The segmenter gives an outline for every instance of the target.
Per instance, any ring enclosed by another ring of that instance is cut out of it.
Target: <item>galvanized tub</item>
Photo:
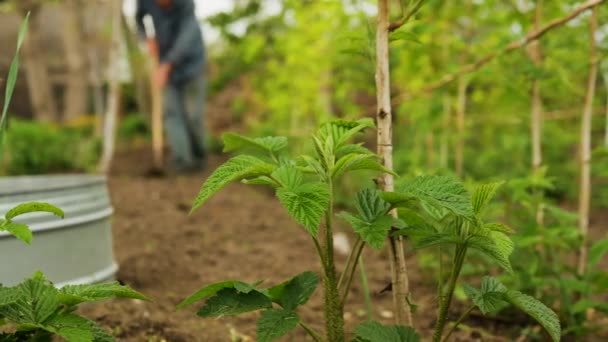
[[[49,213],[32,213],[17,217],[14,221],[26,224],[32,229],[34,237],[30,246],[4,232],[0,232],[0,283],[8,287],[17,284],[37,271],[41,271],[58,286],[99,282],[113,278],[117,270],[113,255],[111,221],[113,211],[109,197],[105,177],[89,175],[37,176],[7,177],[0,178],[0,218],[11,208],[21,203],[34,201],[51,203],[66,212],[63,220]]]

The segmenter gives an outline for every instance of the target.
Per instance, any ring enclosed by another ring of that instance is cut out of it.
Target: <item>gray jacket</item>
[[[173,67],[169,81],[174,84],[180,84],[196,78],[202,73],[205,62],[205,50],[200,26],[195,16],[193,0],[173,0],[170,8],[165,10],[158,6],[155,0],[137,0],[136,22],[140,36],[145,38],[145,28],[143,22],[144,15],[150,15],[153,19],[159,50],[160,63],[171,63]]]

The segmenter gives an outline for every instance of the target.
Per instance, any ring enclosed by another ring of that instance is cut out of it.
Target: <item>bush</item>
[[[5,159],[0,168],[0,173],[8,175],[39,174],[67,172],[79,172],[91,170],[95,165],[100,154],[100,143],[88,133],[86,128],[59,128],[52,125],[27,121],[11,120],[10,125],[9,136],[3,149]]]

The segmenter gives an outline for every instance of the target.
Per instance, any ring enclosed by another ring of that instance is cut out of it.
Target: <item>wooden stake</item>
[[[579,205],[579,228],[583,240],[579,251],[577,268],[579,275],[583,275],[586,271],[588,248],[588,234],[591,188],[591,127],[593,103],[597,75],[598,61],[595,35],[597,28],[597,6],[594,6],[592,12],[590,19],[590,68],[582,118],[581,131],[581,147],[580,170],[581,174],[580,182]]]
[[[112,6],[112,38],[110,54],[109,92],[108,97],[107,111],[105,116],[103,134],[103,150],[99,168],[101,172],[105,173],[109,172],[113,157],[115,146],[115,130],[120,104],[120,84],[119,79],[120,71],[119,67],[120,63],[121,22],[122,4],[122,0],[113,0],[111,4]]]
[[[378,126],[377,135],[378,154],[382,158],[383,166],[390,170],[393,169],[392,153],[393,149],[392,140],[392,114],[390,94],[389,35],[389,0],[378,0],[378,12],[376,46],[376,76],[375,74],[377,97],[377,113],[376,117]],[[411,311],[407,300],[409,293],[409,284],[402,237],[390,237],[390,260],[392,279],[392,289],[395,313],[395,324],[412,326]],[[391,174],[382,174],[379,179],[380,188],[385,191],[394,191],[394,180]],[[392,210],[391,215],[397,216],[396,211]]]
[[[532,159],[532,169],[534,173],[538,172],[542,165],[542,147],[541,143],[542,139],[543,112],[541,95],[540,80],[535,77],[532,84],[532,97],[531,120]],[[537,40],[530,44],[529,54],[532,61],[536,67],[541,67],[542,59],[539,41]],[[536,209],[536,224],[541,227],[544,223],[544,207],[542,199],[542,193],[539,193],[539,202]],[[536,5],[534,21],[534,31],[538,31],[540,27],[542,8],[542,0],[538,0]]]

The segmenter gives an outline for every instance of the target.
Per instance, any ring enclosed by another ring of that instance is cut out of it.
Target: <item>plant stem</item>
[[[373,309],[368,280],[365,270],[364,265],[363,258],[362,255],[359,259],[359,267],[360,271],[364,297],[368,319],[369,321],[373,320]]]
[[[466,319],[475,307],[474,305],[468,308],[460,317],[454,324],[445,337],[444,336],[443,342],[447,342],[452,333],[456,330],[460,323]]]
[[[357,251],[358,246],[361,242],[361,238],[362,237],[358,236],[347,258],[346,264],[345,265],[344,270],[340,276],[338,283],[338,286],[339,290],[342,286],[342,282],[343,284],[344,277],[348,272],[348,271],[353,265],[352,258],[355,253],[356,249]]]
[[[333,235],[332,219],[333,215],[333,184],[330,178],[328,183],[330,194],[329,206],[326,215],[326,241],[325,245],[326,265],[324,272],[324,294],[326,333],[327,341],[334,342],[345,342],[343,310],[343,304],[340,299],[336,276],[334,260]]]
[[[321,260],[323,270],[325,273],[325,271],[327,267],[327,263],[326,258],[318,240],[314,235],[312,238],[316,249],[319,256]]]
[[[315,342],[322,342],[323,340],[320,334],[316,332],[316,331],[306,324],[302,322],[299,322],[299,325],[312,337]]]
[[[356,272],[357,264],[362,252],[365,243],[361,243],[359,246],[354,258],[352,268],[349,272],[347,282],[344,288],[342,298],[342,302],[344,303],[347,299],[351,284],[354,277],[354,273]]]
[[[448,312],[456,285],[462,268],[467,249],[466,245],[457,245],[455,253],[453,266],[448,285],[448,289],[444,299],[440,298],[440,305],[439,314],[433,336],[433,342],[440,342],[447,318]]]

